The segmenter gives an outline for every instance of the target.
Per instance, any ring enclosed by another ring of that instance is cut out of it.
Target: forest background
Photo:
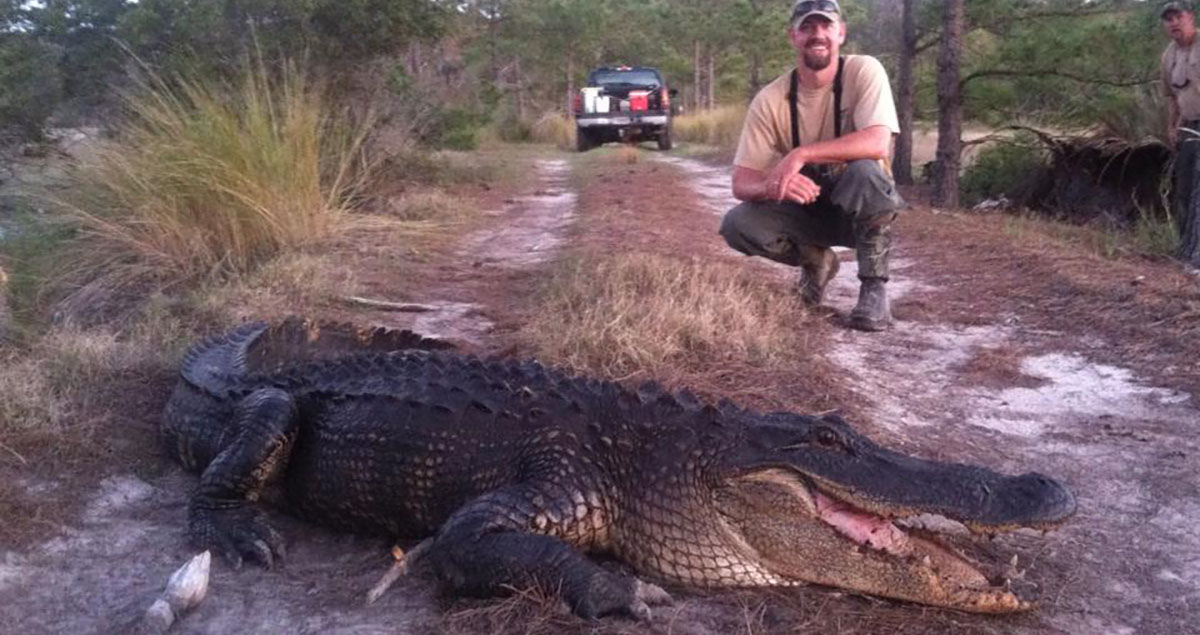
[[[3,0],[0,4],[0,125],[10,138],[38,139],[53,115],[56,127],[113,119],[118,94],[147,69],[168,77],[232,77],[252,50],[269,59],[303,60],[305,68],[342,83],[338,92],[354,102],[381,88],[403,105],[392,113],[425,145],[469,148],[477,142],[477,130],[489,128],[505,140],[528,139],[537,122],[549,113],[565,113],[570,96],[591,67],[608,64],[643,64],[661,66],[689,114],[745,104],[757,89],[786,70],[794,58],[784,34],[790,2],[758,0],[486,0],[463,2],[432,0],[228,0],[205,2],[174,0]],[[844,6],[850,33],[848,51],[877,55],[889,69],[906,133],[898,141],[896,167],[901,183],[920,178],[923,166],[911,166],[912,131],[955,117],[992,128],[1019,125],[1042,130],[1099,132],[1136,144],[1163,135],[1163,114],[1156,83],[1158,56],[1164,44],[1155,3],[1130,0],[850,0]],[[1044,149],[1026,135],[1015,152],[1012,135],[964,184],[970,202],[996,195]],[[957,171],[925,170],[943,204],[958,203]],[[959,161],[961,140],[947,138],[938,162]],[[735,120],[717,140],[728,146],[739,122]]]

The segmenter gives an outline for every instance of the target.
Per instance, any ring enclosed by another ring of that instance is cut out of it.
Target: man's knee
[[[754,211],[751,205],[746,203],[742,203],[727,211],[722,219],[719,232],[729,246],[742,253],[753,256],[757,246],[753,244],[749,237],[755,224],[753,220]]]
[[[755,203],[742,203],[728,211],[723,217],[719,232],[730,247],[746,255],[763,257],[786,264],[796,264],[796,249],[794,243],[772,218],[768,210],[763,209],[763,204]]]
[[[853,188],[866,188],[886,191],[890,191],[895,186],[892,180],[883,169],[880,163],[875,160],[861,159],[848,162],[840,179],[843,183],[838,183]]]
[[[878,161],[863,159],[848,162],[831,196],[833,202],[857,218],[865,216],[889,215],[895,212],[902,204],[893,180],[883,169]]]

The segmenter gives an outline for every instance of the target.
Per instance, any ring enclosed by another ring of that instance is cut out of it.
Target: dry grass
[[[585,256],[566,260],[551,277],[528,331],[529,344],[542,359],[617,378],[644,370],[656,377],[672,376],[683,370],[730,361],[768,367],[783,364],[798,348],[795,318],[804,311],[795,298],[782,297],[759,277],[743,269],[698,261],[684,261],[664,256],[637,255]]]
[[[638,163],[641,157],[641,154],[636,146],[628,144],[621,144],[617,150],[617,159],[620,163],[627,164],[634,164]]]
[[[745,105],[720,107],[712,110],[678,116],[673,122],[675,139],[713,146],[726,150],[731,150],[735,148],[741,132],[746,112]]]
[[[337,303],[342,296],[361,294],[360,282],[352,265],[330,255],[317,255],[302,253],[293,253],[284,255],[265,263],[251,274],[234,279],[226,283],[201,289],[195,293],[191,308],[203,322],[217,324],[227,324],[250,318],[260,319],[265,316],[283,317],[301,312],[310,313]]]
[[[477,605],[450,611],[443,618],[442,632],[448,635],[462,635],[480,633],[507,633],[527,635],[556,635],[571,630],[572,624],[581,621],[571,615],[560,598],[536,588],[515,591],[511,596],[501,601],[489,600]]]
[[[1174,253],[1178,244],[1178,234],[1172,219],[1161,220],[1144,215],[1131,230],[1109,227],[1080,226],[1042,217],[1032,213],[1020,214],[1005,214],[1003,221],[1003,232],[1009,237],[1020,240],[1029,240],[1059,247],[1082,246],[1088,253],[1108,259],[1113,259],[1134,253],[1166,257]]]
[[[81,230],[81,245],[72,251],[66,279],[80,287],[65,306],[70,312],[85,310],[101,297],[138,294],[150,284],[163,288],[216,275],[244,272],[276,253],[311,241],[335,231],[366,174],[360,151],[366,126],[353,131],[331,119],[320,87],[290,66],[276,77],[261,67],[246,71],[240,87],[180,80],[175,88],[157,81],[127,101],[132,115],[114,142],[101,146],[78,174],[63,209]]]
[[[475,215],[476,211],[474,206],[460,198],[455,197],[441,190],[427,190],[429,191],[414,192],[390,201],[389,210],[398,220],[412,222],[431,222],[441,224],[450,224]]]
[[[140,320],[136,328],[120,335],[108,330],[85,331],[69,328],[55,330],[39,340],[27,351],[6,351],[0,366],[0,461],[10,457],[25,465],[24,448],[38,447],[41,454],[48,447],[60,448],[55,453],[85,446],[98,422],[94,417],[84,415],[95,410],[94,402],[108,397],[105,391],[96,387],[106,385],[115,374],[151,369],[164,370],[174,363],[185,345],[179,323],[162,312],[152,312]]]
[[[575,149],[575,126],[571,118],[559,112],[550,112],[541,116],[532,126],[532,136],[535,141],[554,145],[565,150]]]
[[[1031,376],[1025,373],[1022,368],[1022,360],[1027,357],[1027,352],[1012,347],[1002,346],[986,346],[976,348],[962,367],[963,383],[977,385],[999,390],[1016,387],[1029,388],[1037,388],[1048,383],[1048,379]]]

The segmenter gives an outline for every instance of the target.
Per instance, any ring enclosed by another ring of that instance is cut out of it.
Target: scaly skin
[[[163,440],[170,453],[203,476],[189,507],[189,537],[200,547],[215,548],[236,565],[247,557],[268,565],[282,555],[283,542],[255,503],[272,481],[282,482],[286,503],[295,513],[333,528],[400,538],[427,538],[408,566],[432,574],[453,592],[486,595],[525,585],[559,592],[580,616],[622,613],[645,619],[651,604],[668,599],[659,588],[599,567],[583,554],[612,552],[642,575],[666,582],[701,587],[787,585],[812,582],[911,601],[982,612],[1016,611],[1029,606],[1003,588],[994,588],[966,561],[940,545],[893,530],[900,542],[886,549],[866,548],[834,528],[815,502],[817,495],[884,517],[936,512],[984,531],[1056,524],[1074,512],[1074,498],[1062,485],[1034,473],[1011,478],[979,467],[926,461],[880,448],[837,418],[749,411],[729,404],[705,405],[687,393],[668,395],[651,384],[633,392],[616,384],[577,377],[527,361],[483,361],[446,351],[446,344],[404,332],[357,329],[290,320],[272,328],[256,323],[201,344],[188,355],[164,419]]]

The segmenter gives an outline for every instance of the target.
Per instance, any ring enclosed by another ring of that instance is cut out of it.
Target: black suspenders
[[[797,103],[798,83],[798,71],[794,68],[791,73],[788,100],[790,113],[792,145],[796,148],[800,146],[798,123],[798,107]],[[833,87],[834,99],[833,109],[835,138],[841,136],[841,105],[844,58],[839,56]]]

